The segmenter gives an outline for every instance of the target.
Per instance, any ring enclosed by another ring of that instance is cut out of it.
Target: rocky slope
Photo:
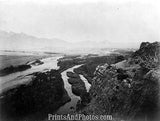
[[[159,84],[160,80],[160,43],[158,42],[150,43],[146,42],[141,44],[140,49],[134,53],[127,59],[121,62],[114,64],[109,64],[105,63],[105,65],[97,66],[96,70],[92,79],[92,85],[90,90],[91,100],[87,107],[80,111],[81,113],[88,114],[108,114],[113,115],[114,120],[118,121],[122,119],[128,121],[156,121],[160,120],[157,117],[159,112],[160,106],[159,107],[160,102],[159,98],[160,98]]]
[[[0,119],[6,121],[21,120],[25,119],[26,120],[40,120],[44,118],[47,118],[48,113],[53,113],[61,106],[67,102],[71,100],[64,88],[64,83],[58,70],[52,70],[51,71],[35,73],[34,76],[33,80],[26,85],[25,84],[9,90],[0,95],[0,104],[1,108],[0,112],[1,116]],[[24,118],[28,117],[27,118],[27,119]]]

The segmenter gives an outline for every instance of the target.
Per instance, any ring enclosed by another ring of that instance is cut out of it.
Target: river
[[[51,57],[42,59],[41,61],[45,63],[44,64],[36,66],[32,66],[31,68],[24,71],[14,73],[4,76],[0,77],[0,94],[3,91],[8,90],[6,89],[13,88],[13,87],[18,85],[21,84],[28,83],[30,80],[31,82],[31,80],[33,76],[29,74],[31,74],[35,72],[41,72],[46,71],[52,69],[58,69],[59,67],[57,65],[57,59],[61,58],[63,56],[54,56],[56,57]]]
[[[73,94],[72,91],[71,86],[68,82],[68,78],[66,74],[68,71],[73,72],[74,69],[79,67],[82,65],[77,65],[73,67],[66,70],[67,71],[62,72],[62,77],[64,82],[64,86],[68,93],[71,98],[71,101],[60,107],[56,113],[59,114],[66,114],[70,113],[70,112],[75,110],[76,109],[76,105],[78,101],[79,99],[80,101],[80,97]],[[84,82],[88,93],[90,86],[91,86],[85,78],[85,77],[82,76],[84,75],[80,75],[80,77]]]
[[[37,72],[43,72],[52,69],[58,69],[59,67],[57,65],[57,60],[63,56],[54,56],[56,57],[51,57],[40,60],[45,63],[44,64],[36,66],[32,66],[30,69],[20,72],[18,72],[1,77],[0,78],[0,94],[1,92],[14,87],[21,84],[26,84],[31,81],[33,76],[32,73]],[[67,91],[69,96],[71,97],[71,101],[60,107],[56,113],[59,114],[65,114],[70,112],[71,111],[71,107],[75,109],[76,107],[77,101],[80,100],[80,97],[73,94],[72,91],[71,86],[68,82],[68,78],[65,72],[72,71],[72,73],[74,68],[77,68],[82,65],[75,65],[77,66],[72,67],[61,73],[64,82],[64,86],[66,90]],[[80,75],[81,78],[84,82],[86,86],[87,91],[89,91],[90,85],[87,80],[82,76],[84,75]]]

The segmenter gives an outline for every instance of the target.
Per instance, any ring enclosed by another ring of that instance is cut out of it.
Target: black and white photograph
[[[0,0],[0,121],[160,121],[160,0]]]

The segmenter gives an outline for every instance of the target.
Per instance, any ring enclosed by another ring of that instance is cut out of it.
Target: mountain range
[[[0,49],[3,50],[42,50],[46,48],[51,48],[51,47],[55,48],[59,48],[69,45],[69,43],[65,41],[55,38],[51,39],[44,38],[40,38],[33,36],[22,33],[18,33],[10,32],[0,31],[0,44],[1,42]]]
[[[29,51],[43,51],[60,52],[65,52],[69,50],[69,51],[74,50],[78,50],[82,52],[82,51],[99,49],[102,48],[118,48],[120,47],[118,46],[123,44],[118,44],[108,41],[108,40],[96,42],[94,41],[83,41],[71,43],[72,42],[65,41],[61,39],[55,38],[47,39],[49,38],[41,38],[30,35],[28,35],[24,33],[22,33],[8,32],[0,30],[0,50],[11,50],[18,51],[16,50]],[[128,45],[133,45],[131,44],[130,44]],[[128,47],[127,45],[126,47]]]
[[[62,51],[71,50],[80,49],[80,51],[83,47],[85,49],[97,48],[108,47],[108,43],[105,41],[98,42],[90,41],[84,41],[73,43],[68,42],[60,39],[54,38],[50,39],[46,38],[39,38],[34,36],[28,35],[24,33],[20,33],[10,32],[0,31],[0,49],[3,50],[27,50],[50,51]]]

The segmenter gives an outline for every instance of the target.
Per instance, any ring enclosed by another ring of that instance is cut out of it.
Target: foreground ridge
[[[91,98],[91,103],[81,111],[89,114],[110,114],[118,120],[122,119],[127,120],[131,120],[135,121],[136,119],[142,121],[148,119],[148,121],[157,121],[160,107],[159,104],[160,100],[159,99],[160,90],[159,92],[160,72],[160,43],[158,42],[151,43],[147,42],[143,42],[138,50],[135,52],[127,59],[118,63],[110,65],[106,64],[97,67],[95,72],[90,91]]]

